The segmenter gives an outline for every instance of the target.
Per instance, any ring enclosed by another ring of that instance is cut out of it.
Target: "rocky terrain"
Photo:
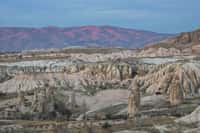
[[[151,48],[147,49],[132,50],[122,49],[96,49],[93,53],[94,49],[59,49],[52,51],[28,51],[20,53],[8,53],[1,54],[0,71],[0,116],[2,125],[0,131],[5,132],[23,132],[21,131],[55,132],[61,130],[57,132],[75,132],[92,130],[94,132],[164,132],[198,132],[199,127],[198,112],[200,92],[200,62],[198,54],[192,52],[192,50],[188,52],[174,48]]]
[[[156,44],[150,45],[152,46],[146,46],[149,47],[155,47],[153,48],[157,47],[172,48],[181,49],[181,50],[185,49],[184,51],[186,51],[186,49],[191,49],[193,50],[191,51],[199,54],[199,50],[200,36],[200,29],[197,29],[191,32],[183,32],[181,33],[177,36],[175,36],[171,38],[164,40]]]
[[[182,33],[177,37],[171,40],[175,43],[178,44],[182,43],[181,44],[199,43],[200,41],[200,29],[198,29],[192,32],[184,32]]]

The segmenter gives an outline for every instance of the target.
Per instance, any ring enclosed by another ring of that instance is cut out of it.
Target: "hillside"
[[[162,34],[153,32],[138,30],[123,28],[108,26],[84,26],[80,27],[75,27],[65,28],[55,27],[33,28],[7,27],[0,28],[0,47],[1,51],[16,51],[36,49],[51,48],[76,47],[111,47],[134,48],[139,48],[144,46],[144,45],[162,40],[172,36],[168,34]]]
[[[181,42],[181,44],[196,43],[200,43],[200,29],[196,29],[198,30],[195,30],[191,32],[184,32],[182,33],[178,36],[171,40],[176,44],[180,44]]]
[[[196,30],[189,32],[183,32],[174,37],[167,39],[164,40],[158,43],[151,45],[146,46],[145,48],[160,47],[167,48],[171,48],[184,49],[189,48],[196,52],[198,49],[199,51],[200,41],[200,29],[196,29]]]

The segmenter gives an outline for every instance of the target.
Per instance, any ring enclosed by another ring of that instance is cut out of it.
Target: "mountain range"
[[[64,28],[58,27],[51,26],[47,27],[39,28],[5,27],[0,27],[0,51],[18,51],[36,49],[60,48],[69,47],[100,47],[107,48],[111,47],[132,48],[139,48],[143,47],[148,44],[160,41],[164,39],[167,39],[175,35],[169,34],[159,33],[148,31],[131,29],[118,27],[108,26],[88,26],[74,27]]]

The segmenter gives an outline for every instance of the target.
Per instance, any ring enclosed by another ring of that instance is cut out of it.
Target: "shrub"
[[[105,115],[106,119],[109,119],[107,120],[112,119],[112,114],[109,113]]]
[[[102,125],[103,126],[101,127],[106,129],[112,127],[112,125],[110,123],[106,122]]]

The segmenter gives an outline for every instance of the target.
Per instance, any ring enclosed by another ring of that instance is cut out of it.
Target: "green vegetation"
[[[106,122],[102,125],[103,126],[101,127],[106,129],[112,127],[112,125],[110,123]]]

